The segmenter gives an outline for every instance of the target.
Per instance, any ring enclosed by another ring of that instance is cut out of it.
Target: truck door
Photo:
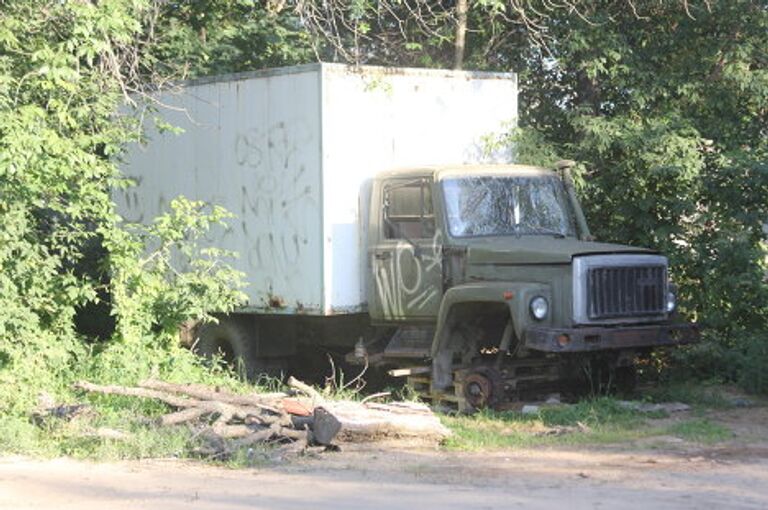
[[[436,225],[432,195],[432,180],[428,178],[411,178],[407,179],[391,179],[384,182],[381,189],[380,198],[378,238],[372,250],[372,293],[369,310],[373,318],[387,320],[427,319],[436,317],[442,297],[442,239]]]

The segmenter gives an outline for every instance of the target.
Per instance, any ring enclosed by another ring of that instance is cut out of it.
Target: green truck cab
[[[623,384],[632,383],[635,357],[656,347],[692,341],[697,337],[696,327],[675,320],[675,290],[668,277],[668,259],[653,250],[593,241],[574,191],[568,162],[560,162],[556,170],[520,165],[453,166],[402,170],[381,174],[373,181],[368,228],[369,269],[368,310],[372,323],[388,333],[355,350],[359,359],[363,355],[377,363],[407,368],[392,373],[412,375],[412,383],[430,395],[458,400],[461,409],[497,405],[520,396],[525,388],[559,388],[585,367],[594,366],[596,361]],[[416,364],[416,360],[432,360],[429,370]]]

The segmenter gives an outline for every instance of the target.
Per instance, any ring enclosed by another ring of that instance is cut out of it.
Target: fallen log
[[[196,408],[202,411],[201,415],[208,414],[218,414],[233,418],[243,419],[247,417],[258,416],[262,413],[262,409],[258,407],[252,407],[238,406],[214,400],[201,400],[171,395],[162,391],[140,388],[135,388],[111,385],[99,385],[84,381],[75,383],[75,388],[97,393],[130,396],[159,400],[175,407],[185,409]],[[164,416],[173,424],[182,423],[181,417],[188,417],[187,422],[198,417],[191,411],[182,415],[175,413]]]
[[[329,444],[334,440],[356,442],[373,441],[383,438],[418,438],[426,440],[440,441],[451,435],[450,431],[442,424],[437,416],[425,404],[400,402],[387,404],[379,403],[363,403],[348,401],[328,402],[315,408],[312,430],[315,441],[320,444]]]
[[[158,419],[157,424],[161,426],[167,426],[183,424],[200,418],[208,412],[204,409],[196,408],[183,409],[183,410],[170,413],[163,416]]]
[[[216,401],[241,406],[248,406],[261,408],[276,413],[280,412],[271,404],[278,400],[289,396],[284,393],[254,394],[244,395],[228,392],[219,388],[212,388],[204,385],[188,384],[178,384],[155,380],[147,380],[139,383],[139,387],[171,393],[184,395],[199,400],[205,400]]]

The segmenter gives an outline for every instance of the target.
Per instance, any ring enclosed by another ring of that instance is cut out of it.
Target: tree
[[[155,3],[156,21],[152,31],[152,44],[149,50],[154,66],[183,77],[192,77],[236,72],[308,62],[314,58],[308,33],[301,26],[299,18],[292,10],[284,8],[284,2],[274,1],[259,2],[252,0],[182,0]]]
[[[732,340],[745,329],[764,329],[768,324],[768,289],[764,277],[762,224],[768,216],[768,130],[768,62],[764,49],[768,40],[768,10],[762,2],[741,1],[693,4],[648,4],[643,11],[621,9],[619,3],[608,3],[580,18],[569,17],[549,24],[552,40],[546,51],[532,46],[524,57],[524,125],[542,134],[559,152],[582,161],[586,169],[583,192],[593,228],[602,238],[657,247],[671,255],[688,309],[696,319]]]
[[[59,390],[87,359],[88,342],[76,332],[74,319],[77,308],[97,299],[106,282],[94,274],[78,270],[88,249],[96,241],[109,248],[100,262],[101,272],[109,276],[112,299],[109,305],[120,326],[112,342],[145,348],[152,338],[169,327],[165,322],[204,317],[212,308],[231,308],[238,301],[237,276],[218,265],[214,271],[204,260],[187,272],[189,277],[172,280],[166,265],[148,264],[138,255],[151,246],[152,236],[130,234],[116,215],[110,189],[123,184],[116,164],[123,145],[138,137],[135,119],[117,113],[121,104],[133,101],[146,85],[143,79],[160,76],[147,54],[158,6],[141,0],[68,1],[46,0],[5,1],[0,16],[0,228],[0,384],[3,388],[0,411],[27,409],[39,389]],[[182,219],[173,224],[173,215],[160,220],[149,234],[172,241],[165,249],[185,246],[189,231],[201,231],[210,221],[200,218],[201,205],[187,205]],[[192,317],[167,299],[176,291],[177,303],[193,311]],[[129,300],[141,301],[143,308],[131,308]],[[139,315],[154,305],[154,316]],[[143,271],[140,278],[134,277],[138,266]],[[214,211],[214,220],[221,217],[220,211]],[[165,308],[156,306],[161,299]]]

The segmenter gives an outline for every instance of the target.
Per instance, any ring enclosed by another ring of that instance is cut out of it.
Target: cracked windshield
[[[557,176],[468,176],[446,179],[442,183],[450,233],[455,237],[522,235],[553,235],[558,237],[575,236],[575,224],[562,183]]]

